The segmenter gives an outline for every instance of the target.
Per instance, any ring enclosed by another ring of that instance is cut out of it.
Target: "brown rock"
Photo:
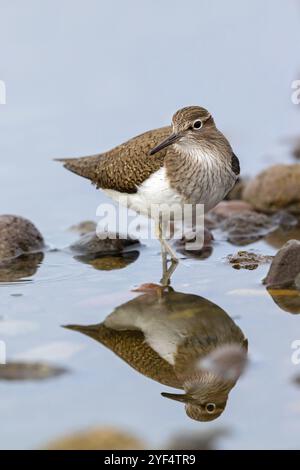
[[[269,288],[289,288],[296,289],[300,287],[300,241],[296,240],[289,240],[278,252],[274,258],[268,273],[263,282]]]
[[[74,252],[81,255],[96,255],[116,253],[120,253],[134,245],[138,245],[139,243],[138,239],[126,238],[108,238],[112,235],[108,233],[106,238],[100,238],[95,232],[91,232],[84,235],[77,241],[70,246],[70,249]],[[114,237],[119,237],[119,234],[114,234]]]
[[[10,215],[2,215],[0,218],[0,268],[2,260],[6,260],[16,258],[21,255],[41,251],[44,247],[44,241],[42,235],[30,221],[21,217]]]
[[[263,255],[252,252],[244,251],[240,251],[233,255],[228,255],[227,259],[234,269],[245,269],[252,270],[256,269],[259,265],[270,262],[274,258],[271,256]]]
[[[300,164],[285,165],[279,164],[267,169],[261,173],[247,184],[243,193],[243,199],[251,204],[256,210],[267,213],[274,213],[283,209],[296,214],[300,214]]]
[[[142,441],[126,432],[110,427],[97,427],[73,434],[56,440],[46,446],[46,450],[136,450],[145,449],[145,446]]]
[[[241,200],[242,198],[243,192],[245,187],[247,183],[247,179],[241,178],[239,178],[236,183],[235,185],[230,192],[226,195],[225,200]]]
[[[229,217],[234,214],[243,212],[248,211],[248,212],[254,210],[252,206],[248,203],[244,201],[240,200],[232,200],[228,201],[223,201],[218,204],[215,208],[210,211],[212,213],[223,218],[225,218]]]

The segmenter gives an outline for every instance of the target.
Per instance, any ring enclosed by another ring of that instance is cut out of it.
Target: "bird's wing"
[[[151,174],[160,169],[163,165],[167,149],[161,151],[154,155],[150,156],[148,152],[171,133],[171,129],[169,126],[146,132],[132,139],[105,153],[87,157],[66,159],[56,159],[63,162],[65,168],[83,177],[88,179],[99,188],[116,190],[120,192],[133,193],[137,192],[137,187],[145,181]]]

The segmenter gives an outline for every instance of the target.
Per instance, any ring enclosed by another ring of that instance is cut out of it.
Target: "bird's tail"
[[[101,154],[97,155],[94,155],[86,157],[76,158],[62,158],[54,159],[54,161],[62,162],[64,167],[68,170],[78,175],[88,179],[95,182],[97,171],[97,167],[99,163],[99,159],[101,159]]]

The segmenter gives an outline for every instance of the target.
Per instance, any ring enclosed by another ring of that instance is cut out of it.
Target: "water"
[[[219,440],[218,448],[299,448],[300,392],[291,380],[300,370],[291,360],[292,342],[300,336],[299,317],[279,309],[261,283],[268,266],[263,266],[254,271],[235,271],[223,259],[238,248],[216,239],[212,256],[205,260],[184,260],[175,272],[172,285],[176,291],[204,297],[223,309],[236,323],[248,339],[250,366],[231,391],[225,411],[216,421],[205,423],[193,421],[185,415],[182,404],[160,397],[162,391],[175,391],[136,372],[105,347],[81,334],[61,327],[68,324],[86,325],[100,323],[118,306],[137,296],[131,289],[145,282],[159,282],[161,268],[158,244],[154,241],[146,243],[136,261],[121,270],[101,271],[76,260],[64,249],[77,236],[66,231],[69,226],[84,219],[95,219],[96,208],[105,198],[85,181],[63,170],[59,164],[51,162],[53,157],[91,154],[109,148],[142,131],[168,123],[173,112],[183,105],[199,104],[209,108],[221,129],[228,135],[241,162],[243,174],[252,174],[276,161],[291,161],[288,138],[299,134],[299,108],[291,103],[291,82],[299,77],[299,61],[295,51],[300,38],[300,4],[295,1],[193,1],[188,6],[179,1],[151,2],[132,0],[107,3],[89,0],[85,2],[10,2],[1,0],[0,79],[6,82],[8,104],[0,106],[1,142],[0,213],[14,213],[30,218],[43,233],[49,246],[63,251],[47,251],[35,274],[20,282],[4,283],[0,286],[2,327],[0,340],[5,340],[9,359],[43,360],[70,369],[67,375],[41,382],[0,383],[1,448],[35,448],[58,436],[93,425],[114,425],[144,437],[150,446],[157,446],[178,432],[227,428],[230,432]],[[264,241],[248,246],[266,254],[273,254],[275,249]]]

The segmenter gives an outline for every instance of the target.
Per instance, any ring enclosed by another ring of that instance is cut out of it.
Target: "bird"
[[[65,168],[74,173],[89,180],[99,189],[114,200],[143,215],[151,217],[151,207],[155,205],[167,207],[175,204],[180,207],[189,204],[194,207],[198,204],[203,204],[205,213],[218,204],[234,186],[240,173],[239,161],[226,137],[219,131],[210,112],[201,106],[189,106],[178,110],[173,116],[171,125],[148,131],[131,139],[107,152],[80,158],[60,158],[55,160],[62,162]],[[178,262],[177,255],[166,239],[160,216],[155,221],[157,236],[161,242],[162,253],[169,255],[174,263]]]
[[[163,392],[162,396],[185,404],[186,414],[192,419],[199,421],[210,421],[219,417],[225,408],[230,390],[234,387],[243,370],[237,363],[244,363],[247,354],[248,342],[241,330],[223,309],[207,299],[197,295],[178,292],[169,287],[165,289],[145,291],[137,297],[119,306],[99,324],[91,325],[67,325],[66,328],[82,333],[94,339],[108,348],[138,372],[166,386],[184,390],[183,394]]]

